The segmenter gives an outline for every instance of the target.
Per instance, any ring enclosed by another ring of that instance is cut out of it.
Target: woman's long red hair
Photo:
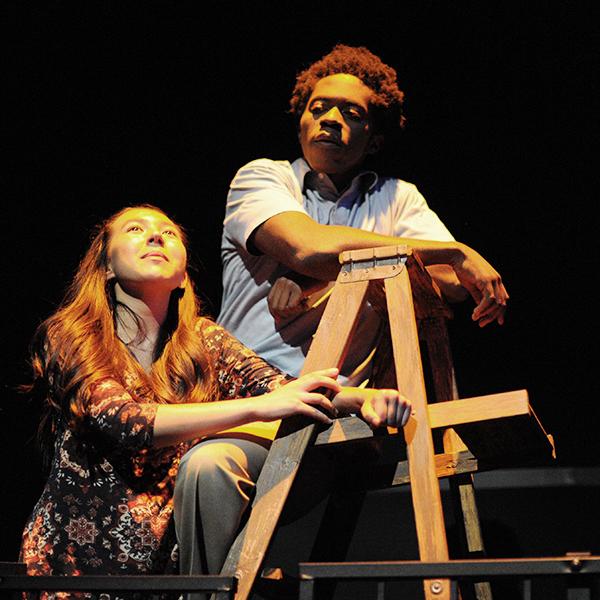
[[[43,404],[40,428],[40,439],[45,453],[49,452],[58,424],[62,418],[65,425],[75,429],[80,425],[91,390],[96,383],[105,378],[113,378],[125,385],[125,374],[134,372],[141,385],[136,389],[127,388],[135,400],[146,402],[149,394],[159,403],[203,402],[216,399],[216,387],[213,373],[203,341],[197,330],[199,306],[190,277],[186,278],[185,288],[172,291],[167,320],[163,327],[151,372],[147,375],[116,335],[116,304],[113,282],[107,281],[108,249],[112,224],[124,213],[132,208],[146,208],[164,214],[162,210],[147,204],[123,209],[102,223],[99,227],[58,309],[38,327],[31,345],[33,381],[28,390]]]

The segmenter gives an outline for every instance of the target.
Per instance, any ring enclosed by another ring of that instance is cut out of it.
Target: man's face
[[[328,174],[336,185],[345,184],[361,166],[366,156],[377,151],[382,140],[382,136],[374,136],[369,111],[369,102],[373,94],[372,90],[356,77],[348,74],[336,74],[320,79],[315,86],[300,120],[299,138],[304,157],[313,170]]]

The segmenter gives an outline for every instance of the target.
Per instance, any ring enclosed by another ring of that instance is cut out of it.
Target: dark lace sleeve
[[[124,449],[137,450],[150,447],[152,442],[154,422],[158,405],[149,403],[137,403],[122,385],[112,379],[104,379],[93,387],[90,398],[86,406],[83,424],[92,436],[100,437],[107,444],[114,447],[118,446]]]
[[[292,378],[283,374],[249,349],[222,327],[207,319],[200,319],[197,328],[212,359],[219,388],[222,399],[230,399],[260,395],[273,390]]]

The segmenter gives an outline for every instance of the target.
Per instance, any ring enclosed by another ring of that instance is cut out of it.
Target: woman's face
[[[154,293],[169,292],[185,284],[187,256],[180,229],[164,213],[148,208],[134,208],[127,210],[114,221],[110,229],[110,240],[108,246],[108,258],[107,279],[115,278],[125,291],[136,296],[150,292]]]

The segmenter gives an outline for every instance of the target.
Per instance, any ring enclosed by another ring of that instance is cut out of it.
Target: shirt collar
[[[307,189],[313,189],[317,191],[327,199],[337,200],[340,196],[329,177],[325,174],[312,171],[309,165],[302,157],[294,161],[291,165],[297,179],[301,186],[303,192]],[[358,189],[362,192],[371,191],[377,183],[378,179],[378,175],[373,171],[362,171],[353,179],[351,184],[345,193],[347,193]]]

